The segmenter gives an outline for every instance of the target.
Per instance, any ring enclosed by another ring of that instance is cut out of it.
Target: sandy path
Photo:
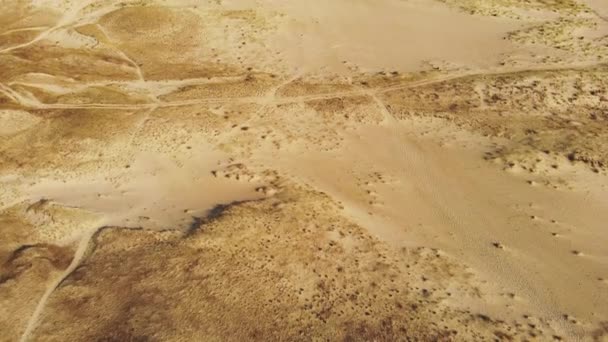
[[[27,42],[13,46],[0,50],[0,53],[7,53],[26,47],[30,46],[36,43],[45,39],[52,33],[58,30],[68,27],[73,26],[77,22],[82,20],[85,18],[80,17],[81,11],[95,1],[89,0],[88,1],[80,2],[78,6],[71,7],[70,9],[66,10],[55,26],[48,28],[42,32],[33,39]]]
[[[35,310],[32,314],[20,339],[20,342],[25,342],[29,340],[31,334],[36,327],[44,310],[49,298],[65,279],[69,277],[72,273],[78,267],[85,256],[91,240],[99,230],[104,227],[100,227],[84,232],[77,246],[77,248],[71,263],[68,268],[53,281],[47,288],[37,305]]]
[[[132,109],[146,109],[160,107],[177,107],[210,104],[237,103],[249,103],[275,105],[339,98],[359,96],[366,94],[381,94],[406,89],[420,87],[447,81],[473,77],[505,75],[533,71],[541,72],[546,71],[573,70],[586,68],[594,66],[587,64],[579,65],[555,66],[531,68],[514,68],[484,71],[457,72],[445,74],[425,79],[372,89],[334,92],[299,96],[279,97],[266,95],[262,96],[228,97],[214,97],[166,102],[153,98],[154,102],[142,104],[101,104],[97,103],[81,104],[45,104],[31,98],[18,93],[8,86],[0,84],[0,90],[23,107],[35,109]],[[173,86],[184,85],[194,85],[199,84],[197,80],[180,80]],[[131,84],[139,88],[147,89],[148,85],[145,79]],[[130,84],[127,82],[93,83],[90,85]],[[279,86],[280,87],[298,78],[300,74],[293,74],[286,83]],[[13,82],[13,84],[24,84],[36,87],[36,83]],[[153,94],[155,87],[153,82],[149,93]],[[44,89],[47,85],[41,84],[37,86]],[[209,80],[204,80],[201,84],[209,83]]]

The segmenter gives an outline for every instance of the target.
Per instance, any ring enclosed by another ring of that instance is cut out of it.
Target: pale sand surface
[[[323,1],[234,0],[98,1],[0,1],[0,341],[216,341],[269,340],[428,341],[607,341],[608,332],[608,4],[604,1],[433,0]]]

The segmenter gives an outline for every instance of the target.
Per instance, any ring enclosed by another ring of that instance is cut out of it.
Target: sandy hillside
[[[0,325],[1,341],[608,341],[608,2],[601,0],[307,0],[124,0],[0,0]]]

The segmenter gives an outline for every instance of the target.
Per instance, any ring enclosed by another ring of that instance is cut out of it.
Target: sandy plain
[[[62,0],[0,0],[0,341],[241,341],[246,340],[447,341],[607,341],[608,334],[608,5],[604,1],[488,0],[335,0],[331,1],[227,0],[72,1]]]

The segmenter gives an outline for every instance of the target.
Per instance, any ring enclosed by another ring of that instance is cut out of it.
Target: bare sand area
[[[0,3],[0,341],[604,341],[608,341],[608,3],[603,1],[487,0],[338,0],[330,1],[228,0],[177,0],[115,1],[15,0]]]

